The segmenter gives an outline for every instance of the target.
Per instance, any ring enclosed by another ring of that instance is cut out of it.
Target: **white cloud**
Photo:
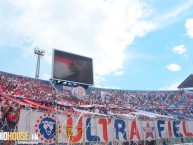
[[[114,75],[115,73],[115,76],[122,76],[124,73],[124,71],[115,71]]]
[[[173,72],[180,71],[181,70],[181,66],[177,64],[171,64],[165,67],[170,71],[175,71]]]
[[[156,13],[156,10],[155,13],[156,14],[158,15],[156,16],[155,20],[157,23],[157,28],[162,28],[172,24],[179,20],[184,15],[182,14],[186,14],[183,12],[185,12],[191,8],[192,8],[193,4],[193,0],[188,0],[185,2],[183,2],[178,5],[179,6],[170,7],[170,9],[169,10],[158,14]]]
[[[115,86],[110,86],[112,85],[108,86],[98,85],[96,85],[93,87],[100,88],[111,89],[115,89],[120,90],[122,88]]]
[[[173,83],[166,87],[161,88],[158,90],[178,90],[178,88],[177,88],[180,84],[180,82],[177,82]]]
[[[94,84],[96,87],[100,86],[101,81],[102,82],[106,82],[106,79],[103,77],[99,76],[95,75],[97,76],[94,76]]]
[[[51,47],[82,55],[91,57],[93,58],[95,77],[95,82],[99,83],[103,78],[105,76],[122,68],[125,58],[125,51],[133,42],[135,38],[144,36],[145,34],[158,28],[158,25],[164,25],[166,20],[167,22],[189,8],[191,3],[187,2],[186,5],[180,5],[180,7],[171,11],[169,14],[167,13],[161,22],[157,19],[152,19],[152,15],[154,12],[151,7],[140,0],[125,0],[117,1],[111,0],[107,1],[101,0],[80,0],[82,1],[72,0],[68,1],[60,0],[53,1],[49,0],[10,0],[6,2],[7,9],[12,10],[8,12],[0,13],[0,34],[1,32],[0,40],[0,44],[7,45],[13,44],[23,50],[25,56],[33,55],[33,49],[35,46],[47,50],[44,59],[51,64],[52,51]],[[3,2],[0,2],[1,7],[5,5]]]
[[[51,78],[49,74],[45,73],[44,72],[42,79],[45,80],[49,80]]]
[[[124,52],[131,43],[138,37],[144,36],[146,33],[154,29],[155,25],[150,21],[145,19],[151,15],[151,11],[146,7],[149,7],[139,0],[128,0],[116,1],[112,0],[108,1],[100,0],[89,0],[75,1],[77,0],[65,1],[59,0],[55,2],[47,0],[28,0],[30,1],[22,0],[16,0],[14,1],[10,0],[8,4],[11,7],[7,8],[15,11],[14,15],[11,15],[12,18],[0,17],[0,21],[9,29],[4,33],[10,32],[15,40],[14,41],[17,46],[22,48],[25,56],[29,57],[30,52],[32,52],[35,46],[46,50],[46,53],[44,57],[45,60],[50,63],[52,54],[51,48],[55,48],[82,55],[91,57],[93,58],[94,66],[95,76],[103,77],[103,76],[114,72],[122,67],[124,62],[125,54]],[[0,38],[3,41],[8,44],[12,40]]]
[[[115,86],[104,86],[101,88],[111,89],[115,89],[120,90],[122,88]]]
[[[187,31],[187,35],[193,38],[193,18],[191,19],[187,19],[185,25]]]
[[[180,55],[184,55],[185,54],[187,50],[185,46],[183,45],[177,45],[179,46],[175,46],[173,49],[173,52]]]

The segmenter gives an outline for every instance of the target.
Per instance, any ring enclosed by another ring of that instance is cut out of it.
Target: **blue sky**
[[[91,0],[58,0],[54,1],[48,0],[7,0],[5,1],[0,1],[0,51],[1,55],[0,60],[0,70],[3,71],[31,77],[35,77],[36,61],[36,57],[33,53],[34,47],[38,47],[45,50],[46,54],[41,60],[40,79],[49,79],[51,72],[52,48],[56,48],[62,50],[94,58],[94,78],[96,87],[115,88],[127,90],[175,90],[180,83],[189,75],[193,72],[193,60],[192,56],[193,52],[193,0],[153,0]]]

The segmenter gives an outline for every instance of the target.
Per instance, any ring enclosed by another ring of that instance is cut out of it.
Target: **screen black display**
[[[53,62],[53,79],[57,79],[71,82],[75,82],[84,84],[88,84],[93,85],[93,66],[92,59],[90,58],[65,52],[57,50],[54,49]]]

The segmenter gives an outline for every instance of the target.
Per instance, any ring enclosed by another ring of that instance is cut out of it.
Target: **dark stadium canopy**
[[[193,74],[189,75],[178,87],[179,89],[182,88],[192,88],[193,86]]]

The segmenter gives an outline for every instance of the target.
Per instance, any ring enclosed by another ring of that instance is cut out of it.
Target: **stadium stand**
[[[178,119],[193,120],[193,92],[189,91],[180,90],[176,91],[138,91],[124,90],[106,89],[90,87],[86,90],[86,95],[83,99],[78,98],[73,95],[73,87],[62,86],[60,85],[54,84],[54,82],[31,78],[23,76],[13,74],[5,72],[0,72],[0,130],[5,132],[6,131],[10,132],[11,131],[17,130],[20,114],[22,108],[33,110],[40,112],[55,112],[59,114],[71,115],[81,115],[81,112],[84,112],[84,115],[98,115],[106,117],[126,117],[134,120],[137,115],[137,119],[146,120],[157,119],[161,118],[162,120],[166,119]],[[146,141],[139,141],[138,144],[155,144],[155,140],[151,140],[154,142],[150,142]],[[156,140],[156,142],[176,141],[168,139],[169,140]],[[128,144],[128,142],[124,142],[121,144]],[[176,142],[182,142],[181,140]],[[7,144],[11,144],[8,141]],[[129,143],[132,144],[132,141]]]
[[[14,128],[14,127],[18,120],[19,110],[21,108],[28,107],[39,110],[44,111],[50,111],[54,110],[60,113],[68,114],[77,113],[73,108],[101,114],[125,114],[137,111],[138,110],[142,110],[163,115],[171,116],[179,118],[189,119],[193,119],[193,93],[180,90],[178,91],[133,91],[117,90],[94,88],[92,87],[87,90],[87,96],[83,99],[78,99],[72,96],[72,88],[68,87],[63,87],[53,86],[50,81],[41,80],[12,74],[4,72],[0,72],[0,86],[1,102],[0,104],[1,110],[0,114],[2,122],[1,124],[5,123],[5,118],[9,128]],[[147,116],[143,115],[140,117],[149,117]]]

